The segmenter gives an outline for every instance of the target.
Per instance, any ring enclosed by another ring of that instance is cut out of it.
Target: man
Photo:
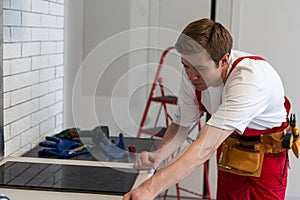
[[[181,59],[184,69],[179,93],[178,108],[174,121],[167,130],[161,146],[156,152],[142,152],[135,164],[135,168],[157,168],[159,164],[180,146],[187,136],[189,128],[200,116],[204,108],[212,117],[202,128],[197,139],[170,164],[158,172],[135,189],[124,196],[123,200],[147,200],[152,199],[171,186],[183,179],[207,160],[218,148],[218,178],[217,199],[224,200],[245,200],[262,199],[267,200],[284,199],[287,180],[287,164],[286,151],[275,142],[283,138],[283,130],[287,125],[287,113],[289,108],[284,106],[285,102],[283,86],[279,76],[267,61],[261,58],[237,51],[232,50],[232,38],[229,32],[220,24],[207,19],[202,19],[191,23],[184,29],[176,44],[176,49],[181,55]],[[265,139],[261,139],[260,135],[264,135]]]

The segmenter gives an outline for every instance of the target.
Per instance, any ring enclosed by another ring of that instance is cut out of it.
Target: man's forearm
[[[166,132],[163,139],[158,151],[164,153],[165,157],[167,157],[179,148],[182,144],[188,135],[189,131],[189,127],[182,127],[176,124],[172,123],[171,124],[166,131]]]
[[[184,178],[191,173],[208,159],[222,142],[230,135],[231,131],[226,131],[218,129],[211,127],[205,126],[201,132],[200,137],[193,143],[174,161],[169,165],[163,169],[159,171],[152,177],[141,185],[146,188],[155,196],[156,196],[168,188]]]

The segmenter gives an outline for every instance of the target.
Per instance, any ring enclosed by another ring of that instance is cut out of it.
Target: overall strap
[[[231,73],[235,68],[239,62],[240,62],[244,59],[245,59],[249,58],[247,59],[261,60],[265,60],[264,58],[257,56],[242,56],[244,57],[240,57],[236,59],[233,63],[231,68],[228,74],[226,79],[228,78]]]
[[[228,77],[239,62],[246,58],[258,60],[264,60],[264,59],[258,56],[242,56],[244,57],[240,57],[233,62],[232,67],[229,72],[227,76]],[[200,111],[202,111],[207,112],[206,108],[204,106],[201,102],[201,91],[195,90],[195,95],[198,102],[198,106]]]
[[[283,131],[288,125],[288,117],[290,110],[291,106],[290,101],[286,98],[288,97],[284,97],[285,99],[284,105],[287,113],[286,119],[287,120],[280,125],[282,126],[272,128],[272,129],[259,130],[248,128],[246,128],[243,134],[245,136],[255,136],[264,134],[269,133],[273,133]],[[257,60],[266,60],[258,56],[243,56],[245,57],[240,57],[233,62],[232,67],[227,76],[228,77],[239,62],[243,61],[242,60],[247,58]]]
[[[198,107],[200,111],[207,112],[207,111],[204,105],[202,104],[201,99],[201,95],[202,95],[201,91],[195,90],[195,95],[198,102]]]
[[[285,129],[288,125],[288,116],[290,111],[291,105],[289,100],[285,96],[285,100],[284,104],[287,114],[286,118],[287,120],[280,125],[282,126],[272,128],[272,129],[259,130],[248,128],[246,128],[243,134],[243,135],[248,136],[255,136],[268,133],[273,133],[281,131]],[[244,56],[238,58],[234,61],[230,70],[227,76],[228,77],[238,64],[240,62],[244,59],[248,59],[261,60],[266,60],[261,57],[257,56]],[[201,102],[201,91],[195,90],[195,94],[198,101],[200,111],[205,111],[206,113],[206,109],[204,106]]]

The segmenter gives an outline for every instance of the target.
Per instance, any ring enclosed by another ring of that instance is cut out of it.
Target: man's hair
[[[182,32],[179,37],[175,45],[178,52],[182,54],[187,55],[201,52],[204,48],[210,56],[213,61],[217,64],[223,57],[226,53],[230,53],[232,46],[233,41],[231,35],[227,29],[221,24],[213,21],[209,19],[204,18],[190,23]]]

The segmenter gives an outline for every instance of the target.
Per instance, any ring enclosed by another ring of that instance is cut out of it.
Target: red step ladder
[[[160,75],[165,59],[167,55],[171,50],[175,49],[175,47],[169,47],[164,50],[161,56],[160,60],[152,86],[150,92],[145,108],[139,128],[137,135],[138,139],[143,134],[149,135],[153,137],[163,138],[165,132],[169,125],[169,120],[172,121],[172,117],[168,114],[167,105],[177,105],[177,100],[178,100],[176,96],[166,95],[165,94],[162,78]],[[144,128],[147,117],[150,107],[152,103],[160,103],[161,105],[158,115],[160,115],[162,107],[164,111],[165,123],[165,127],[157,127],[156,125],[152,128]],[[203,164],[204,185],[203,190],[203,194],[201,194],[194,192],[182,187],[180,187],[178,183],[176,185],[177,199],[180,200],[180,190],[194,195],[202,198],[211,200],[211,194],[209,185],[208,170],[208,161]],[[154,96],[155,91],[158,85],[162,96]],[[196,125],[198,126],[200,132],[201,126],[200,119]],[[191,130],[193,130],[194,126]],[[170,156],[173,157],[174,155]]]
[[[150,136],[158,137],[162,138],[166,129],[169,125],[170,116],[169,115],[167,109],[167,104],[177,105],[177,97],[175,96],[168,95],[166,96],[165,94],[161,76],[160,75],[166,55],[168,54],[170,50],[174,49],[174,47],[168,47],[163,53],[161,57],[160,61],[151,89],[142,118],[137,135],[137,137],[140,137],[142,133],[143,134],[152,135]],[[164,110],[165,120],[166,127],[156,127],[148,129],[144,129],[145,124],[150,107],[152,102],[158,103],[160,103]],[[154,94],[157,86],[160,86],[161,96],[155,97]]]

